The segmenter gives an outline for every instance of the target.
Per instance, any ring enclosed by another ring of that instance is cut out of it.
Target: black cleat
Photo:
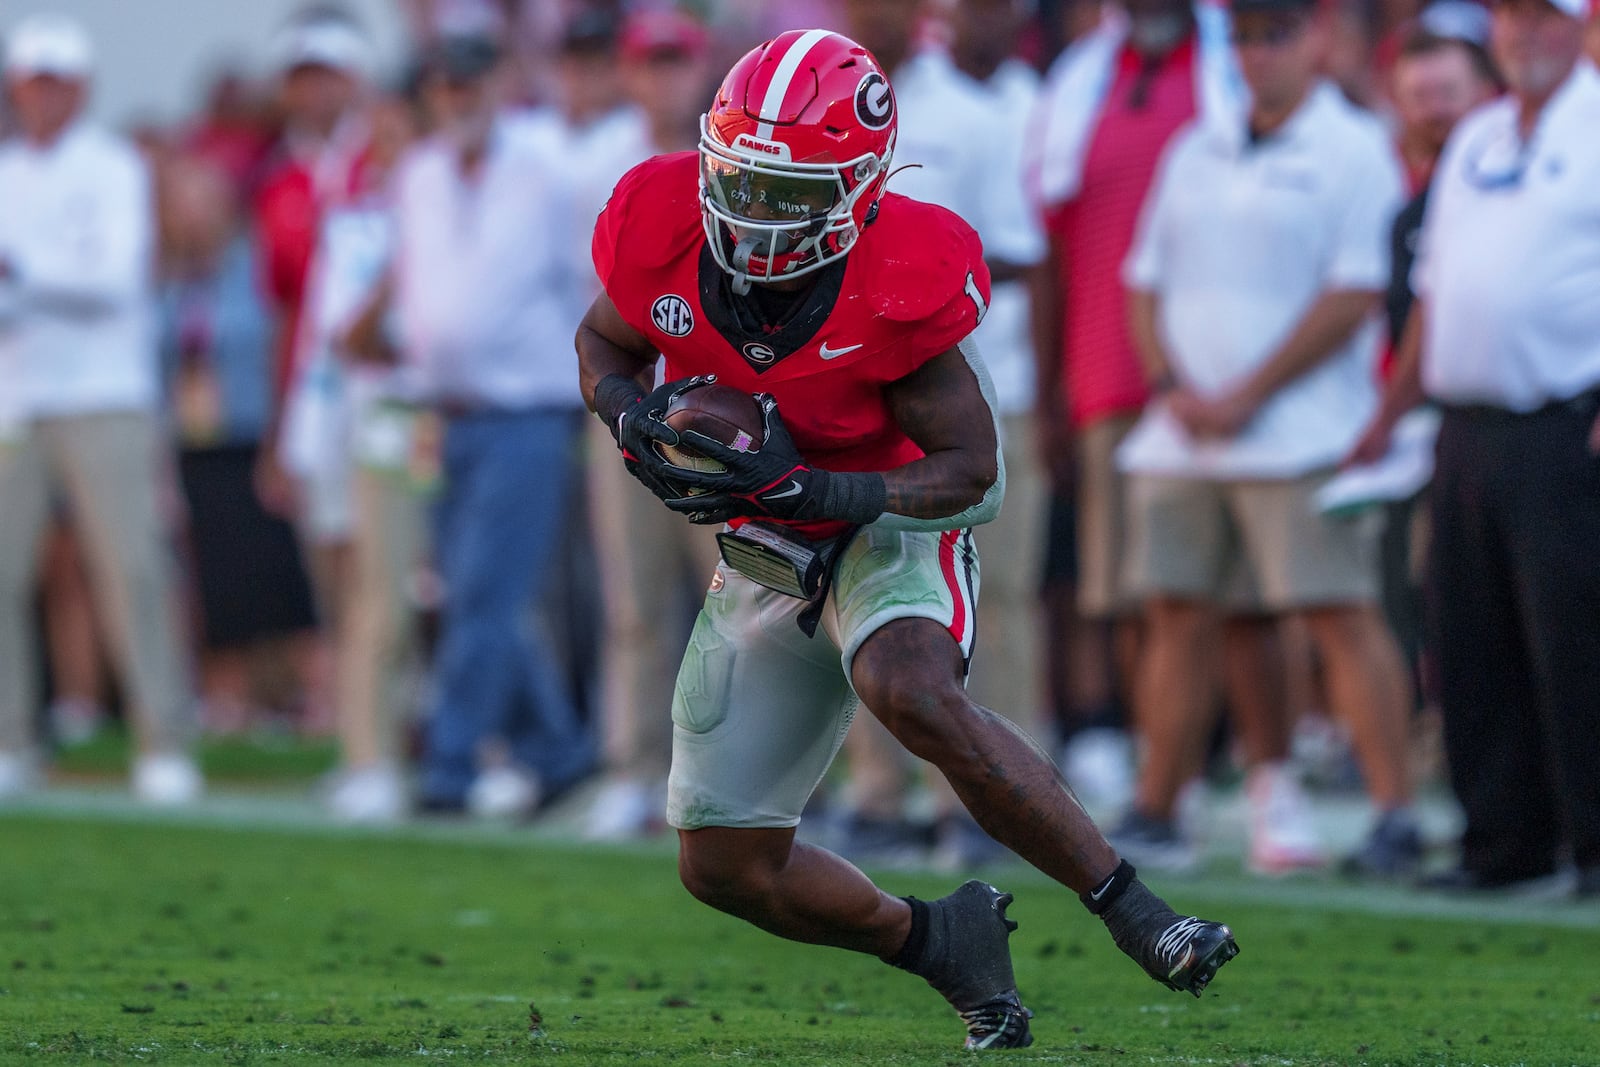
[[[1188,916],[1173,922],[1141,952],[1139,961],[1153,978],[1175,991],[1189,992],[1198,998],[1221,967],[1240,953],[1229,926]]]
[[[929,936],[943,946],[942,956],[919,973],[957,1009],[969,1032],[964,1046],[969,1049],[1023,1048],[1033,1044],[1029,1024],[1031,1013],[1022,1005],[1016,986],[1007,938],[1018,926],[1004,914],[1013,897],[980,880],[970,880],[951,894],[930,903],[930,924],[940,924],[936,933]]]
[[[1028,1025],[1033,1013],[1021,1004],[1019,995],[1014,992],[977,1008],[959,1012],[967,1028],[968,1034],[964,1047],[968,1050],[1023,1048],[1030,1046],[1034,1042]]]

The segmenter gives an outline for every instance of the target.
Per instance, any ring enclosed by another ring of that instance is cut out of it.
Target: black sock
[[[1080,895],[1080,900],[1093,915],[1102,916],[1123,894],[1137,879],[1136,870],[1128,861],[1122,860],[1114,871],[1102,882],[1090,891]]]
[[[928,940],[930,908],[928,904],[914,897],[903,898],[911,910],[911,929],[905,943],[898,952],[891,957],[885,957],[884,961],[894,967],[915,973],[919,973]]]

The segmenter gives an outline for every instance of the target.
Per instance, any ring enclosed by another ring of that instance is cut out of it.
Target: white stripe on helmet
[[[757,133],[760,138],[770,140],[773,135],[773,125],[782,115],[782,106],[793,79],[807,55],[815,45],[832,35],[831,31],[818,29],[808,31],[797,39],[781,60],[765,95],[758,114],[759,123]]]

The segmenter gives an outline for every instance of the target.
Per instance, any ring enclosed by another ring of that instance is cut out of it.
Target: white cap
[[[1580,19],[1586,19],[1596,11],[1595,0],[1548,0],[1551,5],[1569,16]]]
[[[15,26],[8,39],[5,52],[5,71],[8,77],[23,78],[38,75],[51,75],[65,79],[84,80],[92,73],[94,54],[88,34],[76,20],[60,14],[41,13],[25,18]]]
[[[325,17],[308,19],[290,24],[279,34],[274,51],[277,69],[287,71],[300,66],[312,65],[325,67],[355,75],[362,75],[368,71],[371,60],[371,50],[365,38],[355,25],[342,18]]]

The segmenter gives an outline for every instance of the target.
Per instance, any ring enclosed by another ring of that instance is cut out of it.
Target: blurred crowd
[[[850,34],[891,72],[901,116],[891,189],[954,209],[980,231],[995,286],[979,339],[1002,409],[1008,490],[1002,519],[977,531],[984,567],[972,692],[1033,732],[1136,865],[1188,870],[1204,857],[1207,782],[1242,780],[1250,814],[1249,868],[1272,875],[1330,865],[1388,879],[1420,874],[1426,846],[1413,801],[1418,786],[1446,776],[1467,816],[1459,864],[1437,877],[1464,889],[1516,884],[1574,865],[1587,892],[1600,892],[1600,541],[1567,524],[1575,496],[1600,509],[1600,460],[1574,446],[1567,480],[1512,460],[1564,447],[1558,407],[1600,452],[1600,173],[1594,149],[1600,31],[1586,0],[1203,0],[702,0],[397,0],[415,46],[403,70],[378,70],[366,28],[334,3],[306,6],[274,38],[271,76],[220,75],[183,123],[112,132],[83,118],[103,42],[63,15],[26,18],[6,39],[0,151],[0,800],[45,786],[52,753],[90,741],[120,716],[132,740],[131,790],[145,803],[182,806],[202,794],[198,738],[268,730],[337,737],[341,759],[321,798],[335,819],[383,823],[422,813],[524,818],[579,795],[587,835],[614,840],[661,832],[675,667],[717,557],[715,542],[633,484],[579,391],[572,334],[598,290],[589,256],[591,225],[617,178],[649,155],[696,149],[700,116],[732,60],[776,31],[813,24]],[[852,859],[973,867],[1000,856],[942,782],[923,779],[870,716],[859,717],[827,800],[831,842]],[[1314,814],[1316,791],[1364,788],[1374,816],[1360,850],[1330,857]],[[1558,179],[1565,168],[1589,183],[1553,208],[1473,207],[1470,196]],[[1482,297],[1530,282],[1523,263],[1539,263],[1564,304]],[[1479,110],[1498,97],[1545,116],[1501,136]],[[1478,180],[1428,202],[1442,155]],[[1493,344],[1479,367],[1428,355],[1441,332],[1458,351]],[[1562,536],[1554,576],[1519,569]]]

